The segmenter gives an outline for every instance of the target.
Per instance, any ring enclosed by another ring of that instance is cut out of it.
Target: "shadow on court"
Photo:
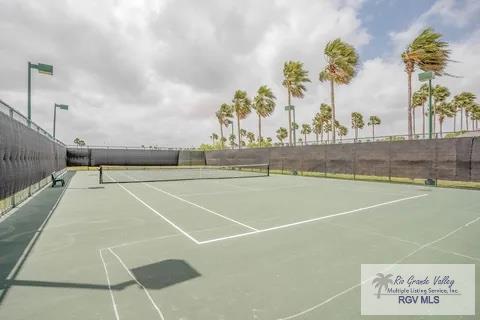
[[[176,284],[190,280],[202,276],[186,262],[182,260],[170,259],[136,268],[130,270],[140,284],[141,283],[147,289],[159,290]],[[132,285],[137,285],[134,279],[109,286],[105,284],[62,282],[41,281],[31,280],[4,280],[5,288],[16,286],[41,287],[60,288],[86,289],[91,290],[110,290],[120,291]]]
[[[0,304],[1,304],[10,286],[7,278],[10,274],[10,279],[14,279],[17,275],[42,232],[44,227],[50,218],[49,213],[55,206],[63,191],[67,188],[70,181],[75,172],[67,172],[63,177],[66,183],[64,188],[58,187],[53,188],[48,187],[33,198],[0,224]]]

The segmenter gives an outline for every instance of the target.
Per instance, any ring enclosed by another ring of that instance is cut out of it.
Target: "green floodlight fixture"
[[[28,99],[28,107],[27,105],[28,111],[28,124],[30,127],[31,121],[31,70],[33,69],[37,69],[39,73],[49,75],[53,75],[53,66],[51,65],[44,64],[40,63],[36,64],[32,64],[31,62],[28,62]]]
[[[53,128],[53,138],[55,138],[56,134],[56,112],[57,108],[64,110],[68,110],[68,105],[60,104],[54,104],[54,111]]]
[[[432,139],[432,134],[433,120],[432,113],[433,115],[432,104],[432,79],[434,79],[434,73],[431,71],[427,71],[429,72],[424,72],[419,74],[418,77],[419,81],[422,82],[428,81],[429,85],[429,106],[428,110],[429,116],[429,139]]]

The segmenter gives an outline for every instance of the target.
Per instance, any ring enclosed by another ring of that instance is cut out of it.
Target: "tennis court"
[[[77,171],[69,181],[62,196],[22,264],[7,279],[0,309],[0,319],[360,319],[360,265],[368,263],[383,264],[410,263],[475,263],[478,277],[480,268],[480,204],[478,191],[282,175],[259,176],[246,179],[220,179],[100,184],[98,171]],[[104,177],[114,182],[123,174],[134,180],[148,180],[149,172],[133,171],[113,174],[104,171]],[[409,316],[388,317],[384,319],[405,319]],[[0,225],[15,217],[15,213],[2,221]],[[480,302],[477,298],[476,311],[480,309]],[[446,316],[441,319],[459,319]]]

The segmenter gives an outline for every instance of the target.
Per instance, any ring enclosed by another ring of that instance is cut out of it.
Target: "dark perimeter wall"
[[[68,148],[67,152],[68,166],[87,166],[110,165],[162,165],[166,166],[187,165],[205,165],[205,155],[203,151],[180,150],[161,150],[127,149],[101,148]]]
[[[15,120],[3,113],[0,113],[0,199],[3,199],[38,182],[53,172],[65,168],[66,164],[66,148],[34,130]]]
[[[357,143],[287,147],[260,148],[236,150],[210,151],[206,153],[206,164],[211,165],[223,165],[269,163],[272,169],[292,171],[293,170],[340,174],[351,174],[396,177],[419,178],[434,178],[447,180],[468,181],[480,181],[480,137],[468,138],[383,142]]]

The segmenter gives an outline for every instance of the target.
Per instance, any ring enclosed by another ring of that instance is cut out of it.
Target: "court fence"
[[[393,180],[397,178],[416,179],[425,179],[476,182],[480,181],[480,137],[419,140],[381,141],[366,143],[348,143],[283,147],[259,148],[211,151],[206,152],[206,161],[208,165],[225,165],[259,163],[269,163],[272,172],[311,175],[358,177],[375,177],[386,180]]]
[[[64,144],[60,141],[53,138],[48,132],[32,122],[19,112],[0,100],[0,215],[30,196],[45,184],[50,178],[50,174],[61,170],[66,167],[66,149]]]

